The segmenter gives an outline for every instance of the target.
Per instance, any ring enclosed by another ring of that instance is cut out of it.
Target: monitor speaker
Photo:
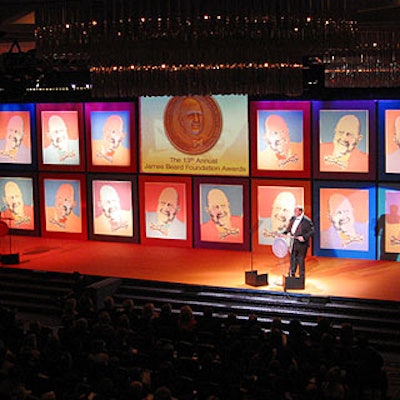
[[[20,260],[19,259],[19,254],[17,253],[13,254],[5,254],[1,255],[1,260],[2,264],[6,265],[13,264],[19,264]]]
[[[300,278],[301,277],[295,277],[285,276],[283,277],[284,285],[284,290],[296,289],[301,290],[305,288],[305,281],[304,277]]]
[[[268,285],[268,274],[258,274],[258,270],[253,270],[251,271],[246,271],[245,274],[245,282],[247,285],[254,286],[264,286]]]

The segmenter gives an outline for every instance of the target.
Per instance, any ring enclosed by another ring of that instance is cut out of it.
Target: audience
[[[317,319],[314,327],[307,328],[297,319],[284,324],[280,317],[273,318],[269,327],[252,313],[246,320],[241,320],[232,312],[226,318],[214,316],[212,308],[208,306],[196,315],[188,304],[175,311],[169,303],[162,304],[159,314],[152,302],[136,308],[134,299],[125,299],[119,308],[113,298],[108,296],[103,308],[88,315],[87,310],[79,307],[80,299],[67,299],[61,316],[62,326],[52,327],[43,326],[39,321],[33,320],[24,328],[14,316],[2,322],[0,332],[0,399],[11,400],[260,400],[268,399],[287,400],[341,400],[386,399],[387,383],[382,357],[368,342],[366,336],[358,336],[348,321],[336,329],[326,318]]]

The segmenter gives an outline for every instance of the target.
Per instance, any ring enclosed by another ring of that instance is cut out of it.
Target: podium
[[[9,237],[9,252],[6,254],[1,254],[0,258],[1,264],[6,265],[19,264],[20,261],[18,253],[12,253],[12,242],[11,235],[9,231],[9,225],[4,221],[6,220],[10,221],[13,219],[9,218],[1,218],[0,221],[0,237],[4,237],[8,235]]]

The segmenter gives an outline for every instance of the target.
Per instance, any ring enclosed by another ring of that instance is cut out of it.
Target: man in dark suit
[[[310,238],[314,233],[314,225],[310,218],[304,215],[304,211],[302,206],[297,205],[294,211],[294,216],[290,220],[288,227],[283,233],[291,235],[291,240],[290,271],[289,273],[293,278],[296,274],[297,268],[299,268],[299,275],[303,280],[305,276],[305,259],[308,248],[310,244]]]

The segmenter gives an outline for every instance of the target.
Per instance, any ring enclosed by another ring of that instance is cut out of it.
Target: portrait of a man
[[[43,145],[43,164],[70,165],[79,165],[80,161],[79,148],[78,119],[78,113],[74,111],[66,111],[57,113],[44,111],[42,113],[42,137]]]
[[[29,112],[0,112],[0,163],[13,163],[30,164],[32,159],[31,156],[31,142],[30,137]]]
[[[201,185],[200,190],[201,203],[202,208],[201,212],[200,235],[202,241],[231,243],[243,243],[243,195],[241,186],[230,185],[211,187],[207,185]]]
[[[384,225],[385,233],[385,242],[384,251],[387,253],[400,253],[400,191],[390,190],[386,190],[385,195],[385,227]]]
[[[185,184],[171,184],[165,183],[147,182],[145,185],[145,198],[146,210],[145,214],[146,232],[146,237],[151,238],[187,240],[186,215],[184,211],[185,197]],[[156,203],[150,202],[151,197],[157,199]]]
[[[129,117],[129,113],[124,111],[118,112],[101,112],[97,111],[91,113],[92,145],[92,164],[98,166],[109,165],[116,166],[129,166],[131,162],[130,139],[129,124],[128,126]]]
[[[197,135],[201,133],[204,127],[204,113],[201,106],[200,102],[196,98],[192,97],[187,97],[182,101],[179,113],[179,121],[181,125],[184,132],[188,135]]]
[[[303,169],[303,115],[302,111],[291,111],[271,112],[259,111],[259,117],[258,125],[263,134],[258,136],[259,144],[258,143],[257,165],[258,169],[265,170],[285,170],[290,171]]]
[[[295,207],[300,201],[304,202],[304,189],[300,187],[287,187],[265,186],[258,186],[258,243],[264,245],[272,245],[276,237],[279,237],[287,229]]]
[[[396,110],[398,115],[393,119],[395,120],[391,119],[392,123],[385,126],[386,133],[385,137],[386,143],[386,173],[400,173],[400,111]],[[390,122],[389,121],[388,117],[385,122],[386,123]],[[386,115],[388,116],[388,110]],[[393,109],[389,111],[394,111]]]
[[[1,208],[1,217],[7,221],[10,228],[30,230],[34,229],[33,189],[33,183],[31,178],[0,178]]]
[[[352,111],[346,112],[330,110],[320,110],[320,172],[368,172],[369,164],[368,148],[367,111]]]
[[[63,181],[47,179],[44,181],[45,195],[45,204],[46,226],[46,231],[58,232],[79,233],[82,231],[80,190],[80,181]]]
[[[218,103],[210,96],[177,96],[170,99],[166,107],[164,114],[164,125],[166,134],[170,142],[177,150],[190,155],[203,154],[212,148],[216,143],[220,137],[222,129],[222,115]]]
[[[320,247],[324,249],[352,250],[367,251],[369,243],[368,205],[368,192],[361,189],[357,192],[352,189],[321,189],[324,193],[321,197],[321,222]],[[358,210],[358,218],[356,218],[356,212],[355,207],[357,204],[362,206],[366,210]]]
[[[93,183],[92,194],[93,192],[93,207],[94,223],[93,230],[94,234],[104,235],[125,236],[133,236],[133,230],[132,197],[132,186],[130,181],[99,181],[95,180]]]

